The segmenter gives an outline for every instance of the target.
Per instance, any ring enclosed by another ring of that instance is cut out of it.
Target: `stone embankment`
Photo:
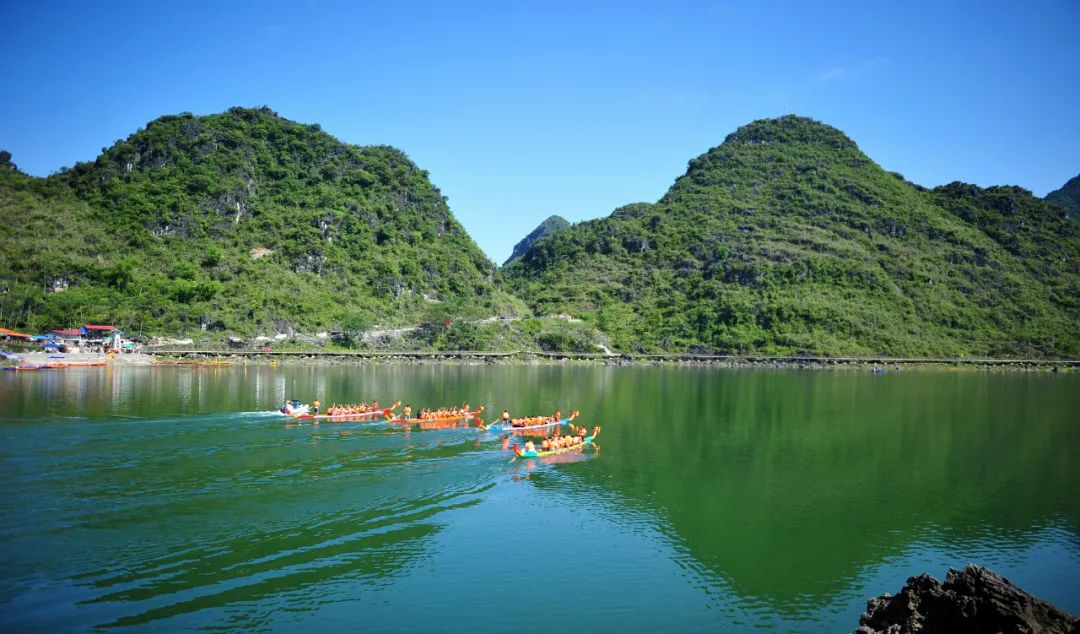
[[[1080,619],[1063,612],[1047,602],[1026,592],[987,568],[969,565],[962,571],[950,569],[943,584],[928,574],[911,577],[896,596],[885,595],[868,600],[866,613],[862,615],[856,634],[886,634],[980,632],[1039,633],[1062,634],[1080,632]]]
[[[273,359],[287,362],[355,363],[476,363],[560,364],[573,363],[592,365],[684,365],[741,368],[864,369],[874,368],[882,373],[917,367],[1056,371],[1080,371],[1080,360],[953,358],[836,357],[674,354],[582,353],[520,350],[501,352],[455,351],[420,352],[416,351],[363,351],[291,350],[260,351],[228,349],[176,349],[147,350],[148,354],[165,357],[201,359],[228,358],[235,360]]]

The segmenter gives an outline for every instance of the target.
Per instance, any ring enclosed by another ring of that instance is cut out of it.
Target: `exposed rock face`
[[[950,569],[943,585],[927,573],[910,578],[897,596],[884,595],[867,600],[867,612],[862,615],[856,634],[954,633],[958,632],[1063,633],[1080,633],[1080,619],[1068,614],[1014,586],[1011,582],[986,568],[969,565],[962,571]]]

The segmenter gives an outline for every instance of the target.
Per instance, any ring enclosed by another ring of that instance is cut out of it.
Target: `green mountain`
[[[298,330],[358,330],[371,323],[404,324],[516,312],[522,304],[498,288],[497,271],[454,218],[440,192],[402,152],[387,146],[347,146],[314,126],[288,121],[268,109],[233,108],[222,114],[164,116],[104,151],[95,161],[79,164],[43,180],[15,170],[7,152],[0,174],[0,276],[8,290],[0,307],[0,323],[34,329],[92,322],[116,322],[138,330],[178,333],[202,330],[245,333]]]
[[[1066,209],[1070,218],[1076,219],[1080,219],[1080,175],[1069,180],[1063,187],[1048,194],[1044,199],[1048,201],[1060,205]]]
[[[503,266],[507,265],[521,257],[536,240],[553,234],[565,228],[570,226],[570,223],[560,216],[556,215],[552,215],[547,218],[536,228],[514,246],[511,257],[504,262]]]
[[[981,188],[956,183],[929,191],[879,167],[840,131],[810,119],[790,116],[753,122],[729,135],[723,144],[698,157],[658,202],[627,205],[603,219],[580,223],[536,242],[522,257],[504,269],[513,289],[539,313],[567,312],[599,326],[621,350],[845,354],[1059,356],[1080,354],[1080,232],[1060,209],[1014,187]]]

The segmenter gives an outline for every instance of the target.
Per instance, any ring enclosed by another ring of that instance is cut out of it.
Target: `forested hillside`
[[[571,226],[553,215],[525,239],[503,270],[498,272],[458,223],[429,176],[395,148],[344,145],[315,126],[290,122],[267,109],[234,108],[222,114],[163,116],[89,161],[41,179],[20,173],[7,152],[0,155],[0,325],[36,330],[94,322],[117,323],[136,333],[216,336],[335,331],[340,345],[408,348],[598,350],[801,354],[1080,356],[1080,228],[1061,208],[1016,187],[984,188],[958,183],[927,190],[879,167],[839,130],[795,115],[750,123],[698,158],[659,201],[622,206],[608,217]]]
[[[26,177],[8,161],[0,173],[0,274],[9,289],[3,306],[5,323],[33,329],[89,322],[116,322],[137,330],[179,333],[201,330],[243,333],[302,330],[359,330],[372,323],[401,324],[520,312],[522,304],[497,288],[495,268],[453,217],[442,194],[402,152],[387,146],[361,147],[342,144],[318,128],[285,120],[268,109],[233,108],[223,114],[164,116],[107,149],[93,162],[81,163],[45,179]]]
[[[1057,356],[1080,355],[1080,233],[1060,209],[1017,187],[980,188],[956,183],[929,191],[879,167],[839,130],[806,118],[789,116],[751,123],[728,136],[723,144],[694,159],[661,200],[618,208],[607,218],[578,224],[540,240],[505,270],[515,292],[540,313],[565,311],[596,324],[624,350],[844,354]]]

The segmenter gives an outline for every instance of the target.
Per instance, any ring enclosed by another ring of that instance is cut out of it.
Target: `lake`
[[[560,631],[853,631],[869,596],[899,591],[907,577],[928,571],[942,581],[948,568],[982,564],[1074,615],[1080,608],[1080,375],[930,371],[769,371],[696,368],[496,367],[422,365],[399,367],[286,366],[90,368],[0,375],[0,629],[7,631],[82,631],[100,628],[235,631]],[[381,422],[298,424],[274,412],[286,398],[338,402],[403,400],[415,408],[468,403],[487,406],[487,421],[507,407],[515,416],[581,410],[580,423],[602,426],[597,451],[522,461],[501,450],[499,434],[466,429],[407,431]]]

